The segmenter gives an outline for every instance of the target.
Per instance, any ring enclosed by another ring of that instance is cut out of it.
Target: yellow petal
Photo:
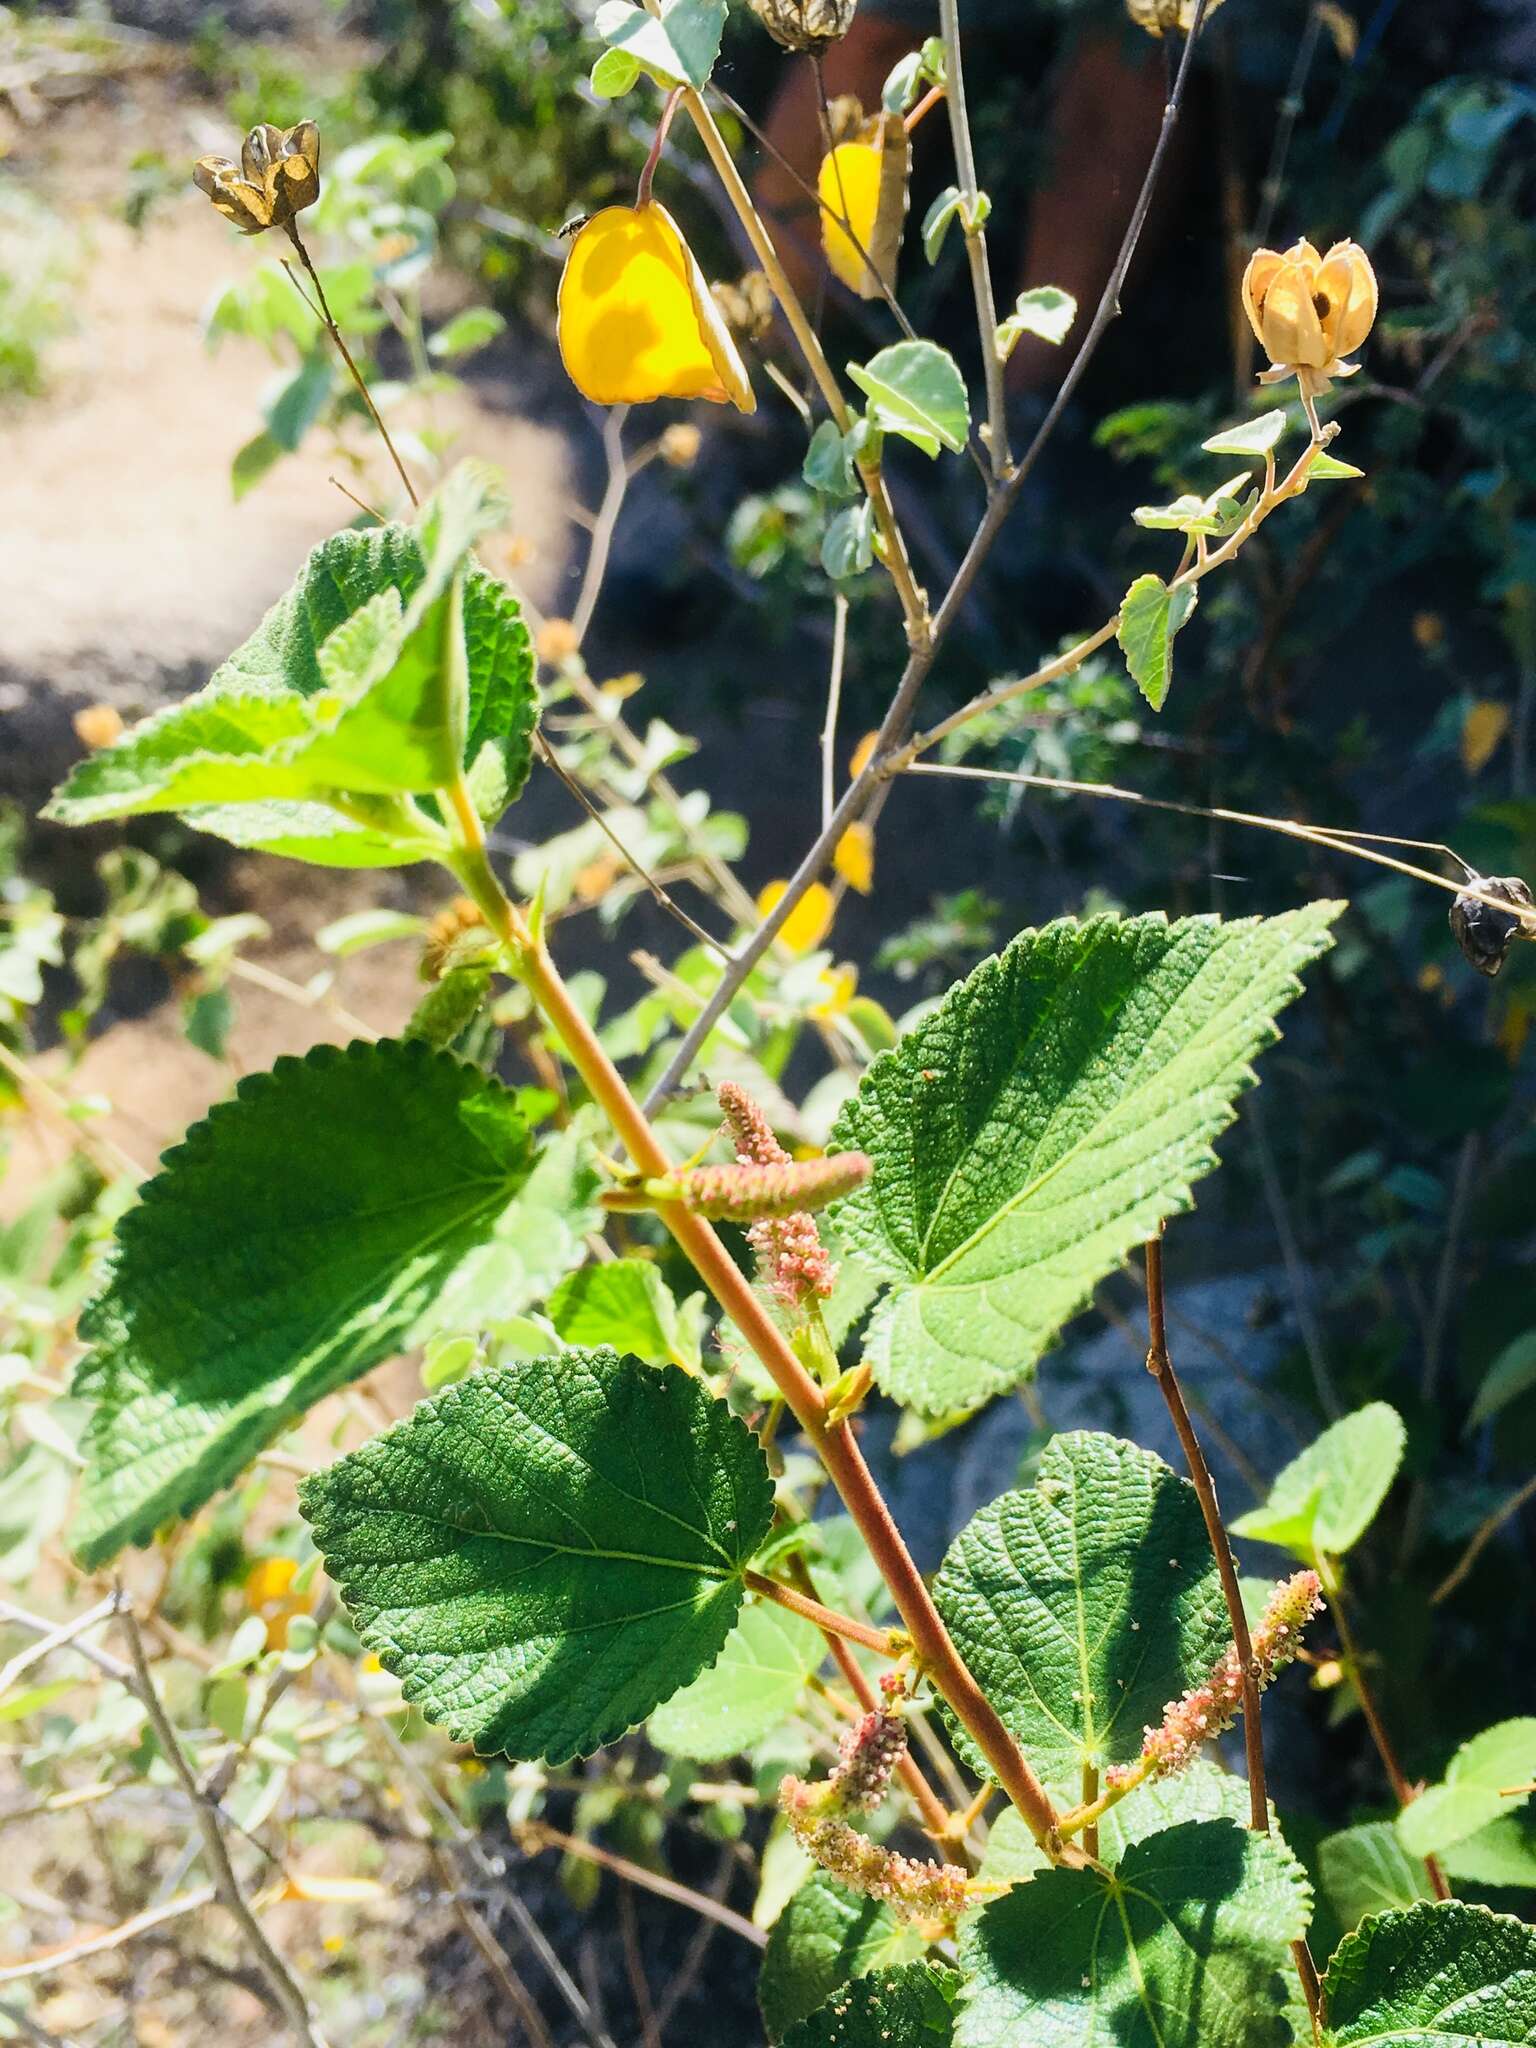
[[[1469,777],[1478,775],[1492,758],[1509,727],[1510,715],[1507,706],[1491,700],[1478,700],[1470,706],[1464,718],[1460,744],[1462,764]]]
[[[1320,369],[1333,358],[1312,300],[1309,275],[1302,265],[1287,263],[1276,276],[1264,298],[1260,327],[1260,339],[1272,362],[1278,366],[1305,366]]]
[[[857,990],[858,975],[855,966],[844,964],[821,976],[822,999],[811,1007],[810,1013],[813,1018],[829,1020],[846,1013]]]
[[[834,853],[834,870],[859,894],[868,895],[872,892],[874,865],[874,838],[871,826],[866,821],[856,821],[847,828],[839,840]]]
[[[295,1871],[288,1874],[282,1895],[288,1900],[316,1903],[364,1903],[389,1896],[385,1886],[377,1880],[360,1877],[349,1877]]]
[[[866,125],[857,138],[840,145],[823,158],[818,180],[823,248],[834,275],[864,299],[872,299],[893,288],[908,200],[910,145],[901,117],[886,114]]]
[[[877,732],[870,731],[859,741],[849,762],[849,773],[851,778],[856,778],[863,773],[873,757],[879,736]]]
[[[559,293],[559,341],[565,366],[577,388],[596,403],[612,405],[670,398],[733,402],[745,413],[756,408],[744,365],[711,298],[704,278],[668,212],[654,201],[643,208],[617,206],[604,209],[587,222],[573,241]]]
[[[836,907],[830,890],[823,883],[817,882],[810,885],[790,913],[778,936],[790,951],[800,953],[813,951],[831,930]],[[789,884],[782,880],[769,883],[756,899],[759,916],[769,915],[784,896]]]
[[[1349,241],[1334,245],[1318,271],[1316,295],[1327,302],[1328,311],[1318,308],[1323,327],[1335,356],[1346,356],[1362,345],[1375,323],[1378,304],[1377,282],[1370,261],[1357,245]]]
[[[287,1596],[292,1583],[298,1572],[298,1562],[288,1557],[272,1557],[258,1561],[247,1576],[245,1583],[246,1598],[254,1609]]]

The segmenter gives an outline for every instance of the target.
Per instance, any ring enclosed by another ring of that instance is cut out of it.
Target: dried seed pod
[[[789,51],[803,53],[820,51],[847,35],[856,12],[857,0],[749,0],[749,5],[776,42]]]
[[[1517,935],[1536,938],[1536,911],[1530,887],[1519,877],[1491,878],[1472,876],[1471,883],[1482,894],[1496,897],[1512,906],[1506,913],[1466,890],[1456,896],[1449,912],[1450,927],[1463,956],[1479,972],[1492,978],[1502,970],[1510,946]]]

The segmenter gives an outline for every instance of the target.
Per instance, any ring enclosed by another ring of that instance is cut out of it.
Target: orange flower
[[[558,333],[563,362],[575,386],[588,398],[603,405],[697,398],[734,405],[745,414],[756,410],[748,374],[697,263],[668,211],[652,199],[642,206],[611,206],[586,221],[572,243],[559,294]]]
[[[1360,365],[1340,360],[1363,344],[1376,319],[1378,299],[1376,278],[1367,256],[1352,240],[1335,244],[1324,257],[1304,238],[1283,254],[1268,249],[1255,252],[1245,272],[1242,291],[1244,312],[1273,366],[1259,381],[1275,383],[1295,373],[1305,396],[1313,397],[1329,389],[1332,377],[1354,375]]]
[[[313,204],[319,194],[319,133],[314,121],[301,121],[286,132],[269,123],[256,124],[244,139],[240,166],[225,158],[207,155],[194,165],[193,179],[218,210],[245,235],[257,234],[273,226],[287,226],[298,212]]]

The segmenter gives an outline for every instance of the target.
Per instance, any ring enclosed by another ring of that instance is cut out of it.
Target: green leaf
[[[1326,1837],[1317,1848],[1320,1886],[1345,1929],[1353,1929],[1366,1915],[1406,1906],[1432,1894],[1422,1858],[1411,1856],[1403,1847],[1393,1822],[1369,1822]]]
[[[80,762],[49,807],[49,815],[69,825],[149,812],[272,802],[306,807],[299,820],[263,820],[242,837],[237,821],[196,819],[247,845],[276,836],[301,840],[358,832],[356,818],[316,829],[329,789],[388,794],[437,787],[451,769],[440,670],[452,620],[454,586],[473,538],[502,517],[503,500],[480,465],[456,470],[424,511],[420,525],[340,533],[313,550],[293,588],[201,692],[133,728],[119,743]],[[536,708],[529,637],[512,593],[476,569],[462,577],[462,641],[467,687],[461,757],[472,768],[484,747],[500,754],[508,796],[526,779]]]
[[[627,49],[609,48],[593,65],[590,80],[593,91],[600,99],[613,100],[625,96],[635,85],[643,74],[639,61]]]
[[[1398,1413],[1384,1402],[1374,1402],[1336,1422],[1276,1476],[1268,1501],[1230,1524],[1233,1534],[1283,1547],[1310,1564],[1321,1554],[1340,1556],[1349,1550],[1370,1525],[1387,1494],[1402,1458],[1407,1435]]]
[[[1529,1787],[1536,1778],[1536,1717],[1522,1717],[1495,1724],[1461,1746],[1452,1758],[1443,1783],[1428,1788],[1398,1815],[1396,1825],[1402,1844],[1413,1856],[1432,1856],[1466,1839],[1497,1819],[1516,1811],[1530,1795],[1502,1796],[1517,1787]]]
[[[576,1352],[480,1373],[419,1406],[409,1418],[303,1484],[300,1504],[364,1642],[402,1682],[406,1699],[479,1751],[559,1763],[615,1740],[716,1659],[742,1605],[744,1568],[772,1521],[772,1482],[757,1438],[695,1379],[620,1360],[609,1351]]]
[[[836,499],[849,499],[859,495],[861,487],[854,458],[855,452],[854,435],[843,435],[832,420],[824,420],[818,426],[811,439],[802,468],[803,480],[813,488]]]
[[[1026,932],[959,985],[890,1052],[877,1058],[833,1127],[830,1148],[868,1151],[876,1168],[869,1184],[835,1208],[832,1225],[851,1253],[892,1289],[878,1308],[864,1347],[881,1387],[893,1397],[935,1415],[971,1408],[1024,1377],[1065,1321],[1090,1299],[1094,1286],[1171,1214],[1190,1206],[1190,1183],[1214,1164],[1213,1141],[1232,1119],[1235,1097],[1253,1081],[1251,1057],[1276,1036],[1273,1017],[1298,991],[1297,970],[1324,948],[1338,904],[1320,903],[1265,921],[1097,917]]]
[[[593,1199],[597,1183],[587,1111],[546,1143],[524,1185],[494,1224],[484,1245],[469,1254],[447,1279],[438,1302],[437,1328],[454,1333],[485,1330],[500,1335],[509,1323],[546,1296],[583,1256],[583,1239],[601,1221]]]
[[[1117,636],[1131,676],[1154,711],[1162,710],[1172,678],[1172,642],[1197,607],[1198,589],[1192,583],[1173,590],[1154,574],[1145,574],[1132,583],[1122,603]]]
[[[491,975],[487,966],[465,965],[453,969],[422,996],[401,1035],[406,1040],[419,1040],[436,1049],[448,1050],[479,1015],[490,989]]]
[[[577,1347],[606,1345],[656,1366],[674,1365],[697,1371],[699,1360],[697,1333],[686,1328],[672,1293],[654,1262],[633,1257],[584,1266],[566,1276],[548,1300],[547,1313],[561,1339]]]
[[[1458,1881],[1492,1886],[1536,1888],[1536,1825],[1528,1805],[1520,1812],[1506,1815],[1454,1845],[1442,1859],[1451,1877]]]
[[[1231,1640],[1225,1605],[1195,1489],[1153,1454],[1109,1435],[1081,1432],[1054,1436],[1045,1447],[1034,1488],[1010,1492],[980,1511],[954,1541],[935,1582],[934,1597],[962,1656],[1041,1776],[1049,1783],[1080,1784],[1083,1767],[1128,1762],[1140,1754],[1145,1726],[1161,1722],[1165,1704],[1206,1679]],[[962,1752],[975,1770],[986,1770],[966,1731],[956,1731]]]
[[[1014,311],[997,329],[996,345],[999,358],[1006,363],[1025,332],[1054,345],[1060,345],[1076,320],[1077,302],[1074,296],[1057,286],[1034,287],[1018,295]]]
[[[1268,412],[1238,426],[1222,430],[1201,444],[1207,452],[1251,457],[1262,456],[1274,448],[1282,437],[1286,427],[1286,413],[1282,407]]]
[[[1517,1338],[1498,1354],[1483,1377],[1465,1427],[1464,1434],[1469,1434],[1536,1385],[1536,1330],[1530,1330]]]
[[[896,343],[878,353],[868,364],[848,364],[848,374],[869,399],[868,417],[877,430],[902,435],[934,458],[942,447],[958,453],[965,448],[970,422],[969,400],[961,373],[949,353],[926,340]]]
[[[1112,1869],[1133,1844],[1185,1821],[1225,1819],[1246,1827],[1251,1813],[1247,1782],[1204,1756],[1197,1756],[1176,1775],[1149,1781],[1104,1814],[1099,1824],[1099,1859]],[[995,1883],[1014,1883],[1045,1870],[1049,1865],[1017,1810],[1011,1807],[1000,1813],[990,1830],[978,1876]],[[1079,1786],[1063,1792],[1062,1805],[1072,1805],[1081,1795]]]
[[[1137,507],[1132,516],[1136,523],[1146,529],[1179,531],[1188,535],[1218,535],[1236,525],[1242,516],[1242,508],[1236,501],[1249,487],[1248,472],[1242,472],[1207,497],[1188,492],[1167,505]]]
[[[662,0],[660,20],[626,0],[608,0],[597,11],[595,24],[598,34],[615,50],[628,55],[659,81],[673,84],[686,82],[701,90],[707,82],[719,52],[727,10],[727,0]]]
[[[992,206],[988,193],[977,191],[974,207],[968,208],[964,194],[952,184],[941,191],[928,210],[922,226],[922,241],[929,265],[936,263],[952,223],[958,219],[968,234],[977,232],[991,216]]]
[[[280,386],[263,407],[268,431],[280,450],[287,453],[296,451],[324,408],[333,390],[333,373],[327,343],[323,343]]]
[[[961,1927],[962,1985],[954,2048],[1049,2048],[1113,2042],[1115,2048],[1280,2048],[1292,2038],[1285,2015],[1287,1944],[1305,1932],[1310,1899],[1299,1869],[1276,1836],[1255,1836],[1224,1820],[1183,1823],[1130,1846],[1114,1873],[1055,1867],[991,1903]]]
[[[798,1891],[774,1923],[764,1954],[757,1992],[769,2038],[777,2043],[795,2023],[807,2018],[851,1980],[919,1958],[927,1944],[914,1930],[902,1926],[882,1903],[849,1892],[819,1873]]]
[[[465,308],[432,334],[427,344],[429,353],[436,357],[447,358],[466,355],[487,345],[504,331],[506,324],[504,317],[492,308],[483,306]]]
[[[1306,481],[1329,480],[1361,479],[1366,472],[1333,456],[1326,449],[1320,449],[1313,456],[1306,472]]]
[[[1323,1983],[1329,2021],[1324,2038],[1329,2048],[1436,2048],[1460,2041],[1477,2048],[1526,2048],[1536,2035],[1536,1930],[1517,1920],[1453,1901],[1423,1904],[1374,1916],[1342,1941],[1330,1961]]]
[[[960,1982],[957,1973],[941,1964],[922,1961],[860,1977],[838,1991],[812,2015],[793,2026],[785,2037],[784,2048],[948,2048],[953,2039],[953,2009]]]
[[[409,1345],[459,1264],[485,1240],[527,1174],[531,1146],[512,1093],[468,1066],[421,1046],[387,1042],[318,1049],[245,1081],[174,1149],[121,1222],[102,1289],[82,1313],[79,1331],[92,1348],[78,1370],[76,1389],[96,1402],[86,1442],[88,1462],[74,1539],[84,1561],[98,1566],[128,1543],[148,1543],[159,1523],[194,1511],[317,1400]]]
[[[838,581],[846,580],[870,568],[873,562],[874,520],[872,503],[864,500],[837,513],[828,525],[821,548],[821,560],[825,574]]]
[[[377,825],[350,818],[320,802],[240,802],[192,805],[180,813],[187,824],[236,846],[322,866],[359,869],[401,866],[441,858],[444,846],[440,831],[425,814],[397,800],[373,799],[380,808]]]
[[[232,459],[230,477],[233,500],[238,503],[256,486],[281,458],[284,451],[281,445],[270,432],[264,430],[241,446]]]
[[[809,1676],[822,1663],[825,1642],[816,1626],[769,1603],[748,1604],[714,1665],[670,1698],[649,1719],[649,1735],[662,1751],[701,1762],[713,1762],[745,1753],[795,1711]]]

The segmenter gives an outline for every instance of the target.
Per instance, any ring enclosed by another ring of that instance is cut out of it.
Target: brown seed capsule
[[[856,12],[857,0],[749,0],[749,4],[775,41],[788,50],[799,53],[820,51],[847,35]]]
[[[1449,913],[1450,928],[1465,958],[1478,972],[1493,978],[1502,969],[1511,944],[1517,934],[1536,939],[1536,909],[1529,886],[1518,877],[1488,878],[1473,876],[1472,883],[1481,894],[1496,897],[1512,906],[1507,914],[1466,890],[1456,896]]]
[[[244,139],[240,165],[218,156],[201,157],[194,166],[193,179],[222,215],[248,236],[275,226],[288,226],[298,212],[313,204],[319,195],[320,136],[314,121],[301,121],[286,132],[266,122],[255,125]]]

